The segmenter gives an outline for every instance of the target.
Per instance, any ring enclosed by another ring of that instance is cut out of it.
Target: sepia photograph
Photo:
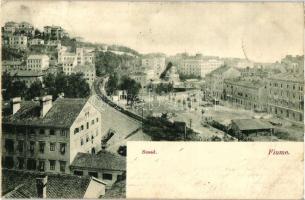
[[[1,130],[2,174],[1,198],[126,198],[127,156],[127,141],[160,142],[187,142],[210,143],[245,143],[250,145],[259,142],[302,142],[304,138],[304,13],[303,3],[276,3],[182,2],[66,1],[11,1],[3,0],[1,4],[1,63],[2,77],[1,84],[2,126]],[[141,149],[141,154],[156,155],[156,149]],[[288,154],[285,150],[271,149],[269,154]]]

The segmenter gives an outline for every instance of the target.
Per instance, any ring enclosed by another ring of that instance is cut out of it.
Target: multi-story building
[[[2,71],[10,71],[21,70],[25,70],[26,68],[26,63],[21,60],[5,60],[3,61],[2,62]]]
[[[52,96],[45,96],[36,101],[21,101],[21,97],[12,99],[10,103],[4,103],[2,111],[3,115],[2,124],[2,167],[5,168],[32,171],[38,171],[58,173],[70,173],[69,166],[78,152],[85,152],[94,153],[101,149],[101,113],[86,99],[70,99],[60,98],[52,103]]]
[[[32,38],[29,42],[30,45],[44,45],[44,40],[43,39],[35,38],[33,40]]]
[[[136,82],[140,83],[140,84],[142,88],[146,88],[147,84],[148,84],[152,81],[154,80],[155,76],[154,70],[150,69],[151,70],[146,70],[142,72],[136,72],[130,75],[130,78],[135,80]]]
[[[174,85],[178,84],[180,81],[179,74],[177,72],[176,66],[172,66],[166,73],[165,76],[165,80]]]
[[[94,62],[94,53],[88,52],[83,48],[76,48],[76,52],[77,64],[83,65],[84,64],[88,63],[93,64]]]
[[[289,119],[294,121],[303,122],[304,110],[304,80],[303,73],[283,73],[271,76],[267,79],[268,99],[268,112],[281,117]]]
[[[238,69],[231,67],[225,66],[221,66],[206,75],[205,80],[206,78],[205,84],[206,82],[206,94],[216,100],[224,99],[224,80],[227,79],[231,79],[239,77],[241,74],[241,73]]]
[[[10,35],[8,38],[8,46],[12,48],[19,49],[26,49],[27,47],[27,37],[23,35]]]
[[[166,66],[165,65],[165,57],[158,56],[154,56],[152,57],[144,58],[141,60],[141,64],[143,68],[148,69],[153,69],[156,77],[160,77],[161,73],[165,70]]]
[[[30,37],[34,36],[34,29],[33,25],[27,22],[21,22],[17,25],[19,25],[18,28],[18,32],[19,32],[26,35],[26,36]]]
[[[225,79],[224,82],[224,98],[235,106],[257,111],[267,111],[267,94],[266,83],[262,80],[246,80],[239,78],[235,79]]]
[[[49,64],[50,60],[49,61],[49,56],[45,55],[29,55],[27,59],[27,70],[32,71],[43,71],[48,69],[49,68]]]
[[[4,33],[7,34],[12,34],[16,32],[17,29],[18,31],[19,25],[19,24],[15,22],[11,21],[7,22],[6,22],[3,28]]]
[[[188,76],[192,76],[205,77],[206,74],[223,65],[224,63],[223,61],[215,59],[211,59],[207,60],[194,58],[195,59],[186,59],[182,60],[178,66],[178,70],[179,74]]]
[[[49,36],[51,39],[55,39],[57,40],[63,38],[65,36],[67,36],[67,34],[63,28],[59,26],[45,26],[44,29],[43,33],[45,36]]]
[[[30,86],[30,85],[36,81],[38,81],[42,82],[45,75],[46,74],[40,71],[36,71],[18,70],[10,70],[9,73],[13,81],[17,81],[17,80],[25,82],[25,83],[29,88]]]

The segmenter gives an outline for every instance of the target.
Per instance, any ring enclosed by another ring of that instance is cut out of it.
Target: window
[[[34,141],[30,141],[30,145],[29,150],[31,153],[34,153],[35,149],[35,142]]]
[[[30,170],[36,170],[36,160],[32,159],[28,159],[27,162],[27,169]]]
[[[18,169],[24,169],[24,163],[25,165],[24,160],[24,158],[20,157],[18,157],[17,160],[18,161],[17,166]]]
[[[39,160],[38,165],[38,170],[41,171],[45,171],[45,161],[43,160]]]
[[[55,151],[55,143],[50,143],[50,151]]]
[[[91,125],[94,125],[94,120],[92,120],[91,123]]]
[[[13,153],[14,151],[14,141],[11,139],[6,139],[5,142],[5,148],[8,153]]]
[[[81,130],[84,130],[84,126],[82,124],[81,126]]]
[[[87,129],[89,129],[89,122],[87,122]]]
[[[9,169],[14,167],[14,161],[13,157],[7,156],[3,159],[2,157],[2,166],[5,168],[9,168]]]
[[[44,153],[45,149],[45,142],[39,142],[39,151],[40,153]]]
[[[66,162],[64,161],[59,161],[60,163],[60,172],[65,172],[66,164]]]
[[[98,178],[98,173],[96,172],[88,172],[88,175],[93,177]]]
[[[74,175],[81,176],[83,176],[83,171],[75,170],[74,173]]]
[[[46,133],[45,132],[44,129],[40,129],[39,133],[42,134]]]
[[[86,137],[86,142],[90,141],[89,140],[89,137],[87,135]]]
[[[79,132],[79,128],[75,128],[74,133],[75,134]]]
[[[81,139],[81,146],[82,146],[84,142],[82,137]]]
[[[23,151],[24,145],[24,141],[20,140],[19,139],[17,148],[19,153],[22,153]]]
[[[50,135],[55,135],[55,130],[53,129],[50,130]]]
[[[66,137],[67,135],[67,131],[65,130],[61,130],[61,136]]]
[[[61,154],[65,154],[66,150],[66,143],[60,143],[60,152]]]
[[[56,161],[54,160],[49,160],[50,168],[50,170],[53,170],[51,171],[55,170]]]
[[[107,173],[103,173],[102,178],[102,179],[107,180],[112,180],[112,174]]]

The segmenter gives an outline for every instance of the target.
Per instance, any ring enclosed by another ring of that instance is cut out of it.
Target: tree
[[[118,78],[117,73],[113,73],[115,74],[110,75],[109,79],[107,83],[106,89],[107,95],[112,95],[118,88]]]
[[[161,73],[160,78],[160,79],[164,79],[166,74],[169,69],[170,71],[170,69],[173,65],[170,61],[167,65],[165,70]]]
[[[11,96],[10,91],[12,91],[12,87],[13,83],[12,77],[10,75],[6,70],[4,73],[3,71],[2,78],[2,96],[4,100],[9,100]]]
[[[39,97],[43,95],[44,93],[44,92],[41,81],[37,80],[32,83],[27,91],[26,96],[27,99],[33,99],[35,97]]]
[[[8,92],[12,95],[10,95],[10,98],[17,97],[24,97],[26,93],[27,89],[27,87],[24,81],[18,80],[16,81],[14,81],[12,85],[11,91]]]
[[[84,78],[82,73],[75,73],[77,74],[72,74],[67,78],[68,82],[67,86],[64,90],[65,97],[72,98],[82,98],[86,97],[90,95],[90,88],[88,84]]]
[[[50,74],[48,74],[43,78],[43,82],[46,93],[53,96],[54,100],[56,98],[58,94],[55,82],[56,82],[55,80],[56,78],[54,74],[48,73]]]
[[[129,102],[132,106],[135,100],[138,95],[141,88],[141,85],[135,81],[135,80],[125,76],[126,77],[122,77],[122,81],[120,85],[120,87],[122,90],[126,90],[127,94],[127,105]]]

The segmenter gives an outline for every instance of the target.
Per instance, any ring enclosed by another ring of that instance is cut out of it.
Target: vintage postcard
[[[67,1],[2,0],[1,5],[1,92],[2,96],[1,129],[1,198],[53,198],[80,199],[84,198],[179,199],[303,199],[304,183],[303,160],[304,122],[304,7],[302,2],[188,2],[180,1],[156,2],[100,1]]]

